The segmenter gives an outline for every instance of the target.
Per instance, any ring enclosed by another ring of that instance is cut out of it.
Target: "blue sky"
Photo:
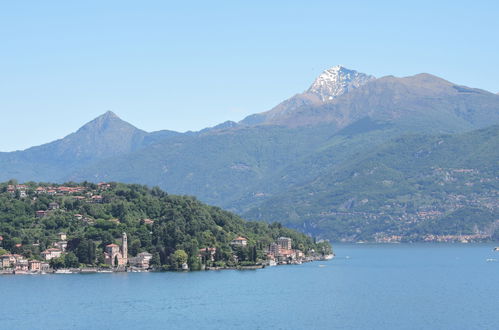
[[[399,1],[287,1],[78,1],[5,1],[0,3],[0,143],[0,151],[11,151],[51,141],[73,132],[86,122],[110,109],[122,118],[147,131],[169,129],[181,131],[196,130],[228,120],[239,120],[250,114],[265,111],[286,98],[306,89],[321,71],[336,64],[380,77],[386,75],[405,76],[423,72],[432,73],[454,82],[495,92],[499,92],[499,3],[494,1],[414,1],[407,5]]]

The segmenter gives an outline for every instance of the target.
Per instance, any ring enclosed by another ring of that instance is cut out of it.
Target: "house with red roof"
[[[248,244],[248,240],[245,238],[241,236],[238,237],[231,241],[231,245],[240,246],[246,246]]]

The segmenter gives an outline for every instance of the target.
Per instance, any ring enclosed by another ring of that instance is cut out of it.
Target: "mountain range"
[[[380,240],[393,236],[411,237],[415,239],[443,233],[492,234],[499,218],[498,183],[499,95],[482,90],[459,85],[426,73],[400,78],[389,76],[378,78],[336,65],[320,74],[308,89],[285,100],[268,111],[249,116],[237,123],[230,121],[196,132],[181,133],[167,130],[149,133],[124,122],[112,112],[108,112],[85,125],[76,132],[54,142],[20,151],[0,153],[0,180],[16,179],[20,181],[119,181],[157,185],[171,193],[193,195],[205,202],[223,207],[251,219],[279,221],[308,233],[336,240]],[[437,220],[453,219],[455,212],[485,212],[482,217],[490,220],[475,224],[472,216],[462,225],[446,231]],[[447,201],[463,193],[466,198],[460,204]],[[418,216],[429,212],[438,216],[429,217]]]

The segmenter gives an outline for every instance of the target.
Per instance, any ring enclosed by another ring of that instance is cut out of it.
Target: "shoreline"
[[[62,268],[57,270],[41,271],[31,272],[33,271],[19,271],[7,269],[8,270],[0,270],[0,276],[3,275],[7,276],[10,275],[73,275],[78,274],[82,275],[89,274],[101,274],[124,273],[149,273],[172,272],[194,272],[211,271],[234,270],[252,270],[263,269],[268,267],[292,265],[299,265],[305,263],[320,261],[328,261],[334,259],[335,255],[335,254],[318,257],[310,257],[302,260],[286,263],[269,264],[268,261],[262,264],[250,265],[244,266],[240,265],[232,267],[205,267],[204,269],[196,270],[164,270],[131,268],[111,269],[94,267],[78,268],[69,268],[71,269]]]

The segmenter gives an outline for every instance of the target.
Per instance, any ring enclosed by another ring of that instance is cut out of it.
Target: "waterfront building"
[[[33,272],[37,272],[41,271],[41,261],[35,260],[30,260],[29,263],[29,270]]]
[[[29,265],[28,260],[25,259],[21,257],[22,258],[17,258],[15,265],[15,270],[18,271],[28,271],[29,267]]]
[[[0,257],[1,258],[1,262],[2,268],[10,268],[14,266],[16,264],[18,256],[20,258],[21,256],[13,254],[5,254]]]
[[[129,258],[129,264],[132,266],[143,269],[148,269],[150,266],[150,260],[151,260],[153,256],[151,253],[145,252],[141,252],[135,257]]]
[[[105,258],[105,263],[114,267],[122,266],[126,266],[128,262],[128,251],[127,234],[123,232],[122,237],[122,244],[121,248],[116,244],[110,244],[106,246],[106,250],[104,254]]]

